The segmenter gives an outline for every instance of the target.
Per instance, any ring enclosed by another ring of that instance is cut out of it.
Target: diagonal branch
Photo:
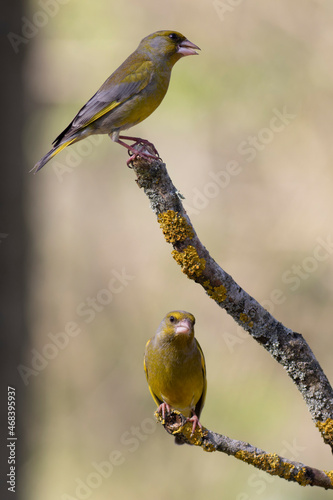
[[[221,307],[279,362],[285,369],[302,395],[310,413],[326,444],[330,446],[333,453],[333,389],[310,348],[300,333],[294,332],[278,321],[253,298],[238,285],[214,260],[199,239],[181,201],[181,197],[170,179],[165,164],[158,160],[151,162],[139,157],[131,163],[137,177],[136,182],[148,197],[152,208],[157,217],[165,238],[173,247],[172,255],[188,277],[201,285],[209,296]]]
[[[204,428],[201,430],[198,426],[193,436],[192,433],[192,425],[187,418],[177,411],[174,410],[167,414],[164,421],[160,413],[154,412],[157,419],[170,434],[177,435],[178,439],[186,443],[201,447],[205,451],[210,452],[219,451],[233,456],[238,459],[272,475],[277,476],[288,481],[296,482],[302,486],[317,486],[326,489],[333,489],[333,471],[322,471],[312,467],[307,466],[300,462],[292,461],[282,457],[275,453],[268,453],[249,444],[242,441],[235,440],[208,430]]]

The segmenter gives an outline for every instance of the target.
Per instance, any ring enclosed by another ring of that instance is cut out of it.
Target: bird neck
[[[192,332],[189,334],[182,334],[174,335],[172,339],[172,343],[179,349],[184,350],[182,351],[190,350],[193,348],[194,338],[194,333]]]

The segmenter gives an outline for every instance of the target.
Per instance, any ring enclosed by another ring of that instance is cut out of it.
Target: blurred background
[[[201,423],[212,430],[321,469],[332,469],[332,455],[315,428],[302,398],[283,369],[192,282],[183,275],[173,259],[144,194],[138,189],[133,172],[126,166],[127,152],[105,135],[89,139],[63,151],[37,175],[27,174],[81,107],[138,44],[143,37],[159,29],[179,30],[202,49],[199,57],[187,57],[175,65],[167,97],[153,115],[130,132],[154,142],[177,188],[185,197],[185,205],[201,240],[218,262],[249,293],[262,303],[276,318],[305,337],[331,382],[333,378],[332,350],[333,256],[333,170],[333,91],[333,4],[327,0],[260,0],[253,2],[187,0],[153,1],[30,0],[9,5],[2,21],[3,61],[9,66],[2,80],[6,128],[3,124],[3,152],[0,241],[2,276],[2,382],[17,386],[20,472],[18,482],[19,500],[118,499],[222,498],[280,500],[313,498],[314,491],[266,475],[224,454],[206,454],[189,446],[178,447],[154,420],[155,405],[149,394],[142,363],[145,342],[153,335],[164,314],[173,309],[185,309],[196,315],[196,334],[205,353],[209,386]],[[316,499],[328,499],[331,493],[315,489]]]

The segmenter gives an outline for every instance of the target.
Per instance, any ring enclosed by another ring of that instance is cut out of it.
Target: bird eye
[[[177,34],[176,33],[172,33],[168,36],[173,40],[177,40],[178,38]]]
[[[175,320],[176,320],[174,316],[170,316],[170,318],[169,318],[171,323],[175,322]]]

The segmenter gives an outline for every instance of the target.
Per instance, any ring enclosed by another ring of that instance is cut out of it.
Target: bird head
[[[190,313],[183,311],[173,311],[168,313],[162,321],[158,329],[158,333],[164,337],[164,338],[173,339],[177,337],[185,337],[191,339],[194,335],[194,328],[195,320],[194,316]]]
[[[191,42],[182,34],[175,31],[166,30],[162,31],[158,31],[146,37],[141,41],[138,49],[148,53],[152,59],[156,58],[158,60],[165,60],[172,66],[182,57],[190,55],[199,55],[196,51],[201,49],[198,46]]]

